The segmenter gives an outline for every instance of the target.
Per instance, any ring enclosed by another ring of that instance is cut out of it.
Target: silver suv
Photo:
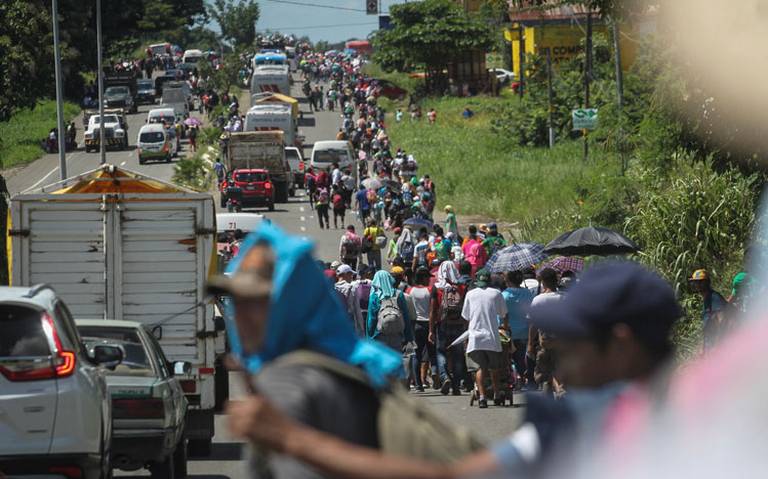
[[[104,344],[85,349],[69,311],[50,286],[39,285],[32,287],[0,287],[0,477],[11,474],[15,477],[53,475],[70,478],[105,479],[111,476],[110,449],[112,435],[111,420],[111,405],[103,367],[114,368],[121,362],[124,352],[118,345]]]

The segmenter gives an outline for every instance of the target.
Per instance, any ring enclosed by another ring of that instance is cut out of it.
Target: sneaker
[[[440,390],[441,394],[443,395],[447,395],[450,391],[452,386],[452,382],[451,379],[446,379],[442,384]]]
[[[432,379],[432,386],[434,390],[437,390],[441,388],[440,383],[439,375],[435,374],[434,373],[431,377]]]
[[[488,408],[488,404],[486,398],[482,397],[481,397],[478,402],[478,407],[481,408]]]
[[[420,385],[421,386],[417,386],[416,385],[415,390],[419,392],[423,392],[425,391],[424,387]]]

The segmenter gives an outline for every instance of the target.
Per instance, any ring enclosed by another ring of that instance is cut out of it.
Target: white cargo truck
[[[290,74],[288,65],[261,65],[256,67],[252,75],[251,82],[251,93],[268,92],[272,92],[281,93],[286,95],[290,95]]]
[[[298,133],[298,127],[297,122],[292,110],[292,106],[286,103],[257,103],[246,112],[243,131],[282,131],[284,136],[284,141],[286,146],[302,146],[296,142],[300,139]]]
[[[141,322],[149,327],[158,339],[169,361],[188,361],[193,365],[190,374],[179,378],[189,403],[185,432],[193,455],[208,455],[214,431],[214,408],[216,404],[215,382],[226,379],[221,374],[222,345],[216,346],[216,337],[224,334],[223,320],[214,316],[214,307],[207,299],[205,285],[209,272],[215,271],[216,235],[214,202],[211,195],[199,193],[109,165],[38,190],[17,195],[11,201],[12,285],[27,286],[48,282],[63,299],[76,319],[115,319]]]

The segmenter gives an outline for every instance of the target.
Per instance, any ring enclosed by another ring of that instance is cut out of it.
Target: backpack
[[[424,460],[441,464],[449,464],[483,448],[483,444],[467,429],[446,422],[427,404],[410,395],[400,384],[393,381],[388,387],[376,391],[379,401],[379,409],[376,417],[379,443],[384,453]],[[326,355],[305,350],[298,350],[278,358],[275,362],[280,365],[299,365],[319,368],[334,375],[372,388],[367,375],[359,368]]]
[[[398,252],[401,257],[407,262],[411,262],[413,260],[414,252],[415,248],[413,242],[409,241],[401,244],[400,249]]]
[[[462,319],[461,316],[463,304],[463,296],[458,288],[451,287],[443,290],[440,306],[440,320],[441,322],[445,321],[454,322]]]
[[[393,335],[402,334],[405,326],[403,313],[400,309],[398,303],[398,295],[389,298],[383,299],[377,317],[377,331],[384,335]]]
[[[328,193],[325,191],[321,191],[319,194],[317,203],[320,205],[327,205],[328,203]]]
[[[359,284],[356,290],[356,299],[360,306],[361,311],[367,312],[368,308],[369,301],[371,289],[371,283],[366,281]]]
[[[360,243],[348,235],[345,235],[343,243],[344,249],[344,257],[347,258],[357,257],[360,252]]]
[[[344,200],[341,194],[337,193],[333,195],[333,199],[332,200],[334,209],[343,209],[344,205]]]

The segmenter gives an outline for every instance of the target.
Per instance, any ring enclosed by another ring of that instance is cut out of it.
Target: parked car
[[[401,100],[408,94],[407,90],[400,87],[388,80],[378,79],[377,78],[377,82],[381,89],[380,91],[380,95],[391,100]]]
[[[169,363],[156,339],[142,323],[116,320],[78,320],[75,324],[86,345],[97,345],[105,343],[116,343],[124,349],[125,357],[120,365],[107,373],[107,383],[112,402],[113,422],[112,463],[114,467],[122,470],[133,471],[146,467],[150,470],[152,477],[167,479],[181,478],[187,476],[187,444],[184,433],[186,412],[188,404],[184,395],[183,386],[177,375],[187,375],[191,369],[190,362]]]
[[[492,68],[494,69],[489,69],[489,73],[495,75],[499,83],[499,84],[503,85],[511,82],[514,80],[515,76],[514,72],[505,69],[499,68]]]
[[[240,198],[237,199],[243,207],[251,206],[255,205],[268,207],[269,211],[274,211],[275,195],[275,188],[268,171],[264,169],[236,169],[226,181],[222,183],[222,207],[225,207],[228,197],[231,193],[231,189],[240,190]]]
[[[104,368],[115,368],[123,359],[123,349],[109,341],[87,347],[83,343],[68,309],[49,285],[40,285],[31,287],[0,287],[0,476],[105,479],[111,477],[110,449],[112,441],[112,410]]]

